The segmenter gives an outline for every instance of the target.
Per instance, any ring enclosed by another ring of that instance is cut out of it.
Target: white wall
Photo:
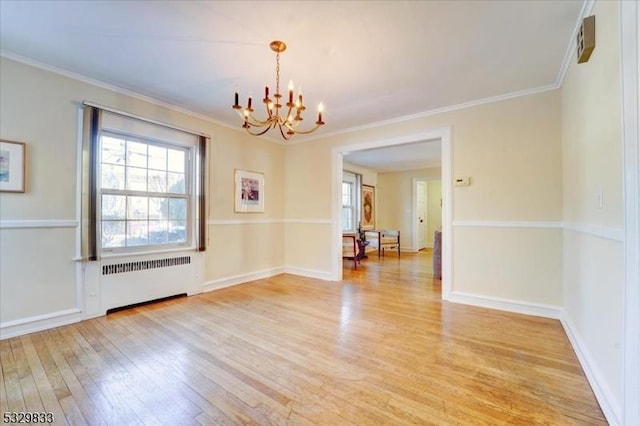
[[[619,2],[597,1],[592,13],[596,18],[596,47],[587,63],[579,64],[572,60],[564,80],[561,92],[564,212],[563,218],[568,227],[564,233],[564,263],[563,296],[566,314],[565,325],[579,348],[578,352],[608,418],[614,423],[620,423],[623,383],[622,360],[623,319],[623,228],[621,106]]]

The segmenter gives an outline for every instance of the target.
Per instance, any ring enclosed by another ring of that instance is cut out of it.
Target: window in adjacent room
[[[343,232],[357,232],[360,211],[359,207],[361,175],[346,171],[343,172],[342,189],[342,224]]]

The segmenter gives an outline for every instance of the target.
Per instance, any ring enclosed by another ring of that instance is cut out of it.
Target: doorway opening
[[[332,280],[338,281],[342,279],[342,258],[341,253],[342,229],[341,212],[342,214],[341,196],[343,169],[343,156],[351,152],[428,141],[439,141],[441,145],[441,152],[440,156],[441,172],[440,176],[442,191],[442,298],[446,300],[450,296],[452,279],[451,256],[452,189],[451,129],[446,127],[394,138],[376,140],[333,147],[332,152],[332,271]],[[413,210],[410,205],[409,211]]]
[[[435,177],[430,177],[418,176],[413,179],[413,198],[412,211],[414,243],[412,251],[416,252],[426,248],[434,248],[434,231],[442,229],[442,185],[441,176]]]

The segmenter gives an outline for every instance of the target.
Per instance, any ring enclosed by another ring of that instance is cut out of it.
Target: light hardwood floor
[[[441,302],[439,282],[432,279],[429,252],[416,254],[388,254],[380,262],[374,254],[354,271],[350,261],[344,261],[344,281],[336,283],[283,275],[196,296],[157,303],[68,326],[1,341],[1,411],[50,411],[58,424],[123,425],[253,424],[464,425],[595,425],[607,424],[567,339],[558,321]]]

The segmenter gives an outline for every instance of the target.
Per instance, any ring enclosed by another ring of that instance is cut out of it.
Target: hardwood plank
[[[0,341],[0,361],[5,381],[5,393],[1,394],[2,400],[1,404],[8,412],[17,412],[26,411],[22,391],[20,384],[20,378],[17,371],[18,366],[13,356],[11,346],[17,342],[13,339]]]
[[[168,424],[182,424],[190,416],[195,417],[203,411],[205,415],[213,416],[218,419],[223,418],[223,414],[207,401],[200,397],[178,380],[173,380],[165,371],[157,372],[153,368],[149,368],[149,364],[158,365],[156,361],[151,359],[142,346],[138,344],[139,340],[131,333],[122,334],[120,327],[107,327],[103,324],[96,322],[94,326],[94,337],[102,342],[111,355],[133,375],[135,376],[137,392],[144,403],[164,422]],[[165,392],[154,392],[157,388],[169,390]],[[152,354],[156,354],[157,350],[148,351]]]
[[[11,343],[11,347],[14,361],[15,361],[16,372],[19,378],[19,382],[26,408],[29,411],[36,412],[34,411],[41,412],[45,410],[37,388],[27,360],[19,340],[13,340]]]
[[[175,383],[183,385],[180,394],[197,403],[206,415],[214,418],[225,417],[237,424],[258,424],[260,423],[246,414],[251,411],[250,407],[213,381],[206,377],[191,365],[185,365],[180,358],[177,359],[167,355],[167,349],[172,345],[176,346],[176,342],[157,337],[158,333],[154,331],[150,334],[148,328],[140,327],[136,321],[127,325],[132,336],[139,342],[146,342],[148,346],[142,349],[145,354],[144,363],[152,367],[159,373],[166,376]],[[200,402],[205,400],[207,404]]]
[[[39,341],[43,337],[39,335],[35,336],[29,335],[18,338],[24,350],[25,355],[38,390],[41,399],[46,412],[53,413],[54,419],[61,423],[65,423],[65,417],[64,412],[57,399],[53,387],[49,381],[41,360],[37,353],[33,343],[34,340]],[[26,411],[32,411],[31,407],[27,407]]]
[[[105,424],[104,421],[108,418],[107,414],[102,412],[99,408],[95,406],[95,400],[90,397],[85,390],[83,385],[73,371],[67,360],[66,356],[72,357],[59,330],[46,331],[46,341],[53,360],[57,367],[72,396],[64,398],[65,403],[61,399],[61,406],[68,416],[71,424],[73,419],[80,416],[74,415],[68,415],[68,411],[72,409],[71,402],[65,402],[71,398],[74,404],[87,424]]]
[[[74,398],[70,395],[58,400],[65,414],[65,417],[69,425],[77,425],[96,424],[87,421],[82,414],[81,410],[77,405]]]
[[[140,420],[133,412],[127,404],[119,398],[113,396],[108,392],[104,392],[99,383],[94,377],[100,377],[100,372],[96,365],[95,361],[85,353],[85,346],[78,335],[79,331],[77,327],[71,327],[67,326],[59,329],[60,333],[63,338],[63,343],[59,350],[65,351],[65,358],[78,381],[82,384],[87,396],[90,400],[94,409],[99,413],[98,420],[105,424],[128,424],[136,421],[140,424]],[[105,376],[111,376],[112,372],[105,370]]]
[[[365,259],[356,272],[346,265],[342,282],[328,282],[285,274],[187,298],[174,299],[19,338],[0,341],[0,406],[19,411],[40,404],[44,409],[57,404],[61,419],[73,424],[164,424],[281,425],[340,424],[529,425],[534,424],[577,425],[607,424],[559,321],[442,302],[440,282],[432,278],[430,252]]]
[[[5,383],[4,365],[2,362],[2,358],[0,355],[0,413],[3,413],[9,411],[8,402],[8,396]],[[0,341],[0,345],[3,345],[2,341]],[[1,347],[0,351],[2,351]]]

